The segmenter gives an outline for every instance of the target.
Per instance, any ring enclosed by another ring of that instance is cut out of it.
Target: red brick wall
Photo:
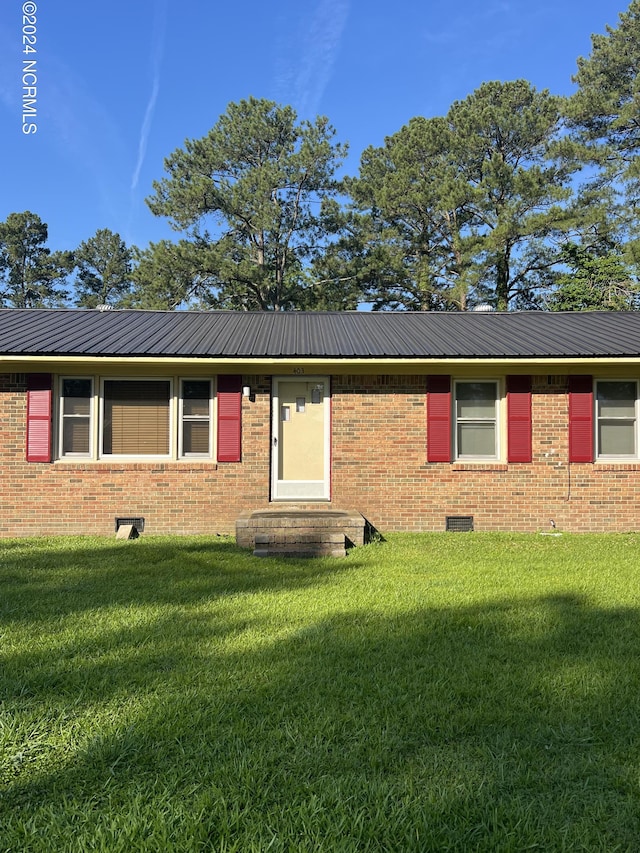
[[[533,462],[524,464],[426,463],[426,378],[422,376],[333,376],[332,385],[332,507],[358,510],[381,532],[396,530],[444,530],[446,515],[473,515],[476,530],[548,531],[552,518],[560,531],[640,531],[640,464],[568,464],[567,376],[533,376]],[[269,507],[270,377],[245,376],[255,394],[253,400],[243,398],[243,461],[239,463],[146,462],[136,463],[26,463],[25,458],[26,393],[24,375],[0,375],[0,537],[72,533],[113,535],[115,516],[144,516],[146,533],[232,533],[240,511]]]
[[[25,462],[26,388],[24,376],[0,375],[0,537],[60,534],[113,534],[115,517],[145,517],[145,533],[232,533],[238,513],[250,506],[267,505],[269,491],[270,405],[270,383],[267,378],[247,377],[256,391],[255,403],[243,398],[243,463],[189,462],[83,462],[29,463]]]
[[[640,464],[568,464],[568,415],[567,376],[533,376],[532,417],[532,462],[507,464],[426,463],[426,409],[424,377],[335,377],[333,383],[333,492],[336,503],[357,508],[380,530],[444,530],[447,515],[473,515],[475,530],[532,531],[551,531],[551,519],[559,530],[582,532],[640,530]]]

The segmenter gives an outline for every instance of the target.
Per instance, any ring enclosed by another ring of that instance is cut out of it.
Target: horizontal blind
[[[104,454],[125,455],[169,455],[169,405],[170,385],[169,381],[141,380],[109,380],[104,382],[104,403],[105,407],[103,449]]]

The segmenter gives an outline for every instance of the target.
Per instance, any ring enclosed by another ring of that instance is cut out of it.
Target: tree
[[[583,157],[602,167],[604,178],[613,181],[621,179],[627,183],[632,193],[637,197],[640,171],[637,155],[640,148],[640,83],[638,77],[640,66],[640,0],[633,0],[625,13],[620,14],[618,28],[606,27],[607,35],[597,34],[592,36],[592,50],[589,57],[578,58],[578,72],[573,78],[579,88],[567,103],[567,116],[578,141],[583,147]]]
[[[357,226],[370,297],[374,308],[401,308],[419,310],[466,307],[470,289],[464,276],[468,263],[463,232],[470,224],[470,215],[466,208],[467,187],[453,158],[454,142],[451,129],[445,119],[415,117],[398,132],[386,140],[382,148],[369,147],[362,153],[359,178],[345,180],[345,185],[361,214]]]
[[[570,178],[577,165],[556,155],[554,148],[561,121],[561,100],[545,90],[539,92],[525,80],[504,83],[494,82],[484,84],[464,101],[454,103],[447,116],[453,139],[453,158],[458,163],[467,186],[464,207],[470,217],[466,240],[470,240],[472,263],[467,276],[472,283],[489,289],[497,310],[507,310],[513,301],[521,307],[538,307],[537,295],[552,286],[554,266],[559,262],[555,243],[573,223],[566,204],[571,197]]]
[[[567,101],[566,112],[570,134],[563,143],[574,157],[587,166],[583,191],[602,197],[601,205],[606,207],[607,228],[615,230],[618,241],[623,239],[625,253],[640,252],[639,225],[637,210],[640,203],[640,163],[637,155],[640,149],[640,85],[637,77],[640,64],[640,0],[633,0],[625,13],[620,14],[617,28],[607,26],[605,34],[592,35],[592,50],[589,57],[578,58],[578,71],[573,79],[578,85],[577,92]],[[581,209],[582,215],[589,216],[588,209],[583,205]]]
[[[372,249],[364,223],[366,218],[351,210],[346,210],[341,202],[333,198],[324,200],[321,207],[322,222],[327,233],[339,235],[314,256],[309,271],[310,283],[305,292],[308,307],[317,310],[356,310],[361,302],[365,301],[371,282],[370,274],[372,269],[370,258]]]
[[[208,308],[207,298],[217,279],[207,273],[207,247],[187,240],[181,240],[175,243],[167,240],[162,240],[143,250],[136,250],[134,254],[136,265],[133,272],[134,288],[125,303],[131,307],[158,310],[174,310],[178,308]]]
[[[571,243],[564,251],[563,256],[568,268],[566,272],[559,276],[556,289],[549,301],[549,308],[554,311],[618,310],[630,310],[640,308],[640,285],[632,273],[631,268],[622,255],[613,250],[602,253]]]
[[[230,105],[204,139],[188,140],[165,161],[166,178],[154,183],[154,194],[146,201],[154,214],[168,217],[173,228],[185,232],[207,271],[209,294],[200,293],[212,306],[272,310],[309,306],[307,266],[329,240],[320,216],[320,202],[335,195],[339,186],[334,176],[346,153],[346,146],[334,142],[335,131],[323,117],[297,123],[296,111],[267,100],[251,98]],[[207,229],[216,226],[215,236]]]
[[[132,278],[132,253],[118,234],[106,229],[99,229],[94,236],[80,244],[74,254],[75,265],[78,271],[76,278],[76,304],[81,307],[94,308],[100,304],[119,306],[131,288]]]
[[[73,267],[73,256],[71,252],[51,252],[45,245],[48,238],[48,229],[37,214],[26,211],[22,213],[12,213],[0,225],[0,305],[21,308],[56,307],[63,304],[67,294],[61,288]]]
[[[363,154],[359,179],[346,182],[358,209],[369,213],[377,245],[386,247],[379,255],[388,282],[373,295],[375,307],[442,308],[465,309],[472,302],[490,301],[500,310],[506,310],[513,304],[530,308],[539,304],[538,294],[552,286],[554,266],[559,262],[556,242],[572,222],[567,206],[571,194],[570,175],[577,165],[556,156],[554,147],[560,127],[560,100],[543,91],[539,92],[526,81],[485,83],[464,101],[454,102],[445,118],[414,118],[379,149],[370,148]]]

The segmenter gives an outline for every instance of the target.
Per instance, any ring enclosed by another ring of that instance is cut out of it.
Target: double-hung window
[[[476,381],[458,380],[454,386],[454,425],[455,459],[495,459],[499,457],[498,385],[497,381]]]
[[[638,454],[637,428],[638,422],[638,384],[636,380],[599,380],[596,384],[596,450],[598,458],[637,458]]]
[[[92,452],[92,431],[94,400],[93,395],[93,379],[83,377],[81,378],[65,378],[61,380],[60,431],[60,443],[59,452],[61,456],[76,457],[90,457]]]
[[[209,457],[211,449],[212,401],[210,380],[183,379],[181,383],[180,410],[180,419],[181,427],[179,457]]]

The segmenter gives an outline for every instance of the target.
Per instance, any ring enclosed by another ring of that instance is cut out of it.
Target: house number
[[[297,368],[293,368],[293,374],[296,375],[304,375],[305,371],[306,370],[302,367],[295,367]]]

